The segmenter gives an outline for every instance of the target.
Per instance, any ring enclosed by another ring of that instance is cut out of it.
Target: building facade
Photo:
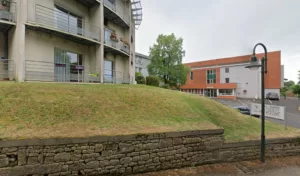
[[[133,83],[135,72],[135,29],[141,22],[142,14],[139,0],[27,0],[17,0],[1,1],[0,12],[0,80],[15,80],[19,82],[28,81],[67,82],[113,83]]]
[[[245,68],[250,62],[252,55],[248,55],[244,56],[240,56],[236,57],[226,58],[190,63],[184,64],[192,69],[186,83],[186,84],[181,87],[181,91],[196,94],[203,96],[214,98],[230,99],[243,98],[261,98],[261,70],[259,69],[254,71],[249,69]],[[274,92],[280,95],[280,88],[283,87],[284,79],[284,67],[281,63],[281,51],[276,51],[274,52],[268,52],[268,72],[265,76],[265,90],[266,94],[270,92]],[[261,54],[257,54],[258,58],[262,58],[264,56]]]
[[[145,77],[149,76],[148,69],[148,65],[149,65],[151,61],[149,57],[149,56],[144,55],[139,53],[136,53],[135,58],[135,72],[140,72]]]

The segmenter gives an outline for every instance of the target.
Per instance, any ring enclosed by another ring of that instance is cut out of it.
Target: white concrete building
[[[149,76],[148,70],[147,66],[149,65],[151,61],[149,57],[149,56],[144,55],[139,53],[136,53],[135,58],[135,71],[138,72],[143,73],[141,74],[145,77]]]
[[[141,24],[142,17],[140,0],[27,0],[10,0],[8,4],[0,6],[0,80],[17,80],[18,82],[29,81],[70,82],[118,83],[133,83],[135,72],[135,29]]]

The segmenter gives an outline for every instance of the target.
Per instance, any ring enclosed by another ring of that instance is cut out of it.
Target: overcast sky
[[[189,62],[205,60],[226,57],[251,54],[253,46],[258,42],[264,43],[267,47],[269,51],[281,50],[282,65],[285,65],[285,78],[297,81],[297,70],[300,70],[300,0],[141,0],[143,8],[143,22],[136,34],[136,51],[148,55],[150,46],[154,44],[159,34],[169,34],[173,33],[178,37],[184,38],[184,48],[186,52],[184,63]],[[262,52],[262,49],[258,49],[257,52]]]

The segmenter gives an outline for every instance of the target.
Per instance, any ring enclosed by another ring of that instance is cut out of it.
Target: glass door
[[[114,67],[114,63],[111,61],[105,60],[104,63],[104,82],[107,83],[114,83],[114,75],[115,77],[113,69]]]

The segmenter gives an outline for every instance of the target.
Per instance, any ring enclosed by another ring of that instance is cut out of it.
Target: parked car
[[[251,114],[250,109],[246,106],[239,106],[235,107],[232,107],[237,110],[241,113],[245,115],[253,116],[254,117],[259,118],[260,116],[259,115]]]
[[[267,92],[266,99],[272,100],[275,100],[279,101],[279,95],[277,93],[269,92],[268,94]]]
[[[244,106],[239,106],[235,107],[232,107],[237,110],[241,113],[245,115],[251,115],[250,110],[248,107]]]

